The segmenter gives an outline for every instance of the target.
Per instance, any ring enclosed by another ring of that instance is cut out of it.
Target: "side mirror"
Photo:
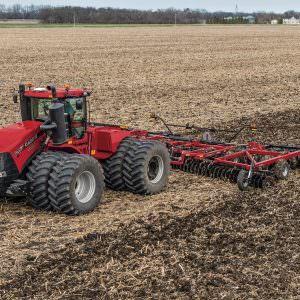
[[[18,103],[18,96],[19,95],[15,94],[13,96],[13,101],[14,103]]]
[[[77,101],[76,99],[76,110],[82,110],[83,108],[83,100],[82,99],[78,99]]]

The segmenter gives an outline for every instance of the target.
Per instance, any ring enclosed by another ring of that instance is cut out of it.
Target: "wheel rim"
[[[243,181],[243,187],[246,188],[249,186],[249,183],[247,178],[246,177]]]
[[[282,173],[283,177],[287,177],[289,173],[289,169],[286,165],[286,168],[285,166]]]
[[[152,157],[150,161],[149,161],[147,174],[149,179],[151,183],[155,184],[159,182],[163,176],[164,170],[164,164],[163,159],[159,156],[156,156]]]
[[[87,171],[84,171],[77,177],[75,185],[75,195],[78,201],[82,203],[88,203],[94,195],[96,187],[96,181],[94,176],[91,172]]]

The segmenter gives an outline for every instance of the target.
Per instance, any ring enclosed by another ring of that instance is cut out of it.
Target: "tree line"
[[[18,4],[10,6],[0,5],[0,19],[38,19],[43,23],[74,23],[72,22],[87,24],[87,23],[94,24],[175,24],[197,24],[206,23],[210,24],[231,23],[247,23],[246,16],[250,15],[249,13],[217,12],[209,12],[203,9],[188,9],[179,10],[171,8],[167,9],[149,10],[121,9],[113,8],[76,7],[68,6],[61,7],[41,6],[29,5],[31,6],[24,6]],[[292,11],[288,11],[282,14],[265,12],[256,12],[251,14],[255,19],[257,24],[269,23],[274,19],[280,20],[293,17],[300,18],[300,12]]]

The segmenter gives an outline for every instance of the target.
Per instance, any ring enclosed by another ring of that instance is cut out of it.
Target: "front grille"
[[[5,153],[1,154],[0,155],[0,172],[3,171],[4,171],[4,159]]]
[[[7,189],[13,181],[17,179],[19,177],[19,173],[15,163],[12,157],[9,153],[0,153],[0,174],[5,174],[4,178],[2,175],[0,178],[0,195],[4,195]]]

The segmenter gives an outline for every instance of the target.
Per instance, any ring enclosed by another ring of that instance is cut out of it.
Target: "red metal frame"
[[[179,166],[185,163],[186,159],[191,158],[198,160],[208,159],[217,164],[221,164],[233,167],[244,169],[248,171],[252,169],[259,171],[268,167],[280,160],[291,160],[289,159],[300,157],[300,150],[292,151],[280,150],[267,150],[265,146],[252,141],[246,145],[242,145],[245,149],[241,151],[239,145],[214,144],[203,142],[197,140],[189,141],[178,141],[161,134],[155,135],[150,135],[145,131],[135,131],[136,138],[139,138],[149,140],[158,140],[167,145],[171,155],[171,164]],[[236,161],[237,159],[241,161],[249,161],[249,163],[244,163]],[[173,157],[175,153],[177,157]]]
[[[285,160],[287,161],[293,158],[300,156],[300,150],[289,152],[284,151],[282,152],[276,151],[272,151],[264,150],[263,146],[258,144],[254,145],[250,143],[247,148],[247,149],[243,151],[239,151],[232,154],[217,158],[213,161],[216,163],[227,164],[235,167],[239,167],[243,168],[248,171],[251,169],[258,170],[258,171],[265,167],[270,166],[280,160]],[[252,163],[248,163],[250,164],[233,161],[235,159],[246,158]],[[259,161],[257,161],[257,157],[260,157]]]

